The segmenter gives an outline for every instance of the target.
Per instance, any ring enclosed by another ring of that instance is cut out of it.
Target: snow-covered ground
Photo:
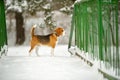
[[[33,49],[31,57],[27,55],[29,54],[28,52],[30,47],[18,46],[20,47],[9,47],[8,50],[8,56],[3,56],[0,60],[0,80],[107,80],[105,79],[104,79],[102,73],[101,75],[95,67],[91,67],[89,66],[79,58],[76,56],[71,56],[69,52],[68,53],[67,45],[57,45],[57,46],[55,49],[55,56],[53,57],[51,57],[50,50],[48,47],[45,47],[39,48],[39,55],[41,56],[37,57],[35,54],[35,52]]]

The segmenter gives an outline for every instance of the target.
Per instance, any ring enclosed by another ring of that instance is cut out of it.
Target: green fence
[[[7,50],[7,40],[6,27],[6,22],[5,15],[4,2],[3,0],[0,0],[0,56],[3,54],[5,54]]]
[[[79,2],[74,5],[74,8],[72,20],[71,30],[69,42],[69,48],[71,48],[72,44],[72,40],[74,36],[75,44],[79,49],[84,51],[88,53],[92,59],[93,61],[97,59],[99,62],[100,68],[103,69],[103,65],[101,64],[104,64],[106,70],[108,70],[108,71],[112,69],[114,75],[120,77],[120,60],[119,43],[120,45],[119,39],[120,41],[119,34],[120,32],[118,26],[118,0],[86,0],[88,1],[83,1]]]

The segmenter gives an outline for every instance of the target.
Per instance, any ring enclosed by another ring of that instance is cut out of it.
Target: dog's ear
[[[54,26],[52,30],[55,31],[57,27],[56,25],[55,28]]]
[[[55,27],[54,30],[56,32],[58,32],[59,28],[60,27]]]

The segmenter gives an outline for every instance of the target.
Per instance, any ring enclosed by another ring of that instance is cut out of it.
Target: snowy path
[[[0,59],[0,80],[105,80],[101,74],[97,72],[97,70],[93,67],[91,67],[87,65],[81,60],[78,57],[74,56],[70,56],[69,51],[68,53],[66,44],[65,46],[60,45],[62,46],[57,46],[55,50],[55,56],[53,57],[50,56],[50,50],[46,48],[39,49],[40,57],[36,57],[34,50],[32,53],[33,53],[31,57],[28,56],[28,51],[29,47],[13,47],[9,48],[8,55],[7,57],[2,57],[4,58]]]

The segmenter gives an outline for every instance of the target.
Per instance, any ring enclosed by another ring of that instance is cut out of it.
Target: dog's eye
[[[62,31],[63,33],[63,30]]]

